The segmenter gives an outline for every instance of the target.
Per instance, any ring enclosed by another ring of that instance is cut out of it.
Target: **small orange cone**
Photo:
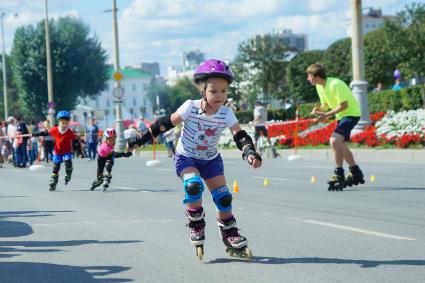
[[[312,183],[316,183],[317,179],[316,176],[312,176],[311,179],[310,183],[311,182]]]
[[[234,181],[233,184],[233,193],[238,193],[239,191],[239,187],[237,181]]]

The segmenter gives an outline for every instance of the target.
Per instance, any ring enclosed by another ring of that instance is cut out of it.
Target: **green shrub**
[[[389,110],[393,110],[397,112],[404,110],[413,110],[418,109],[424,107],[425,95],[425,85],[420,85],[402,89],[397,91],[391,90],[386,90],[376,93],[368,93],[369,105],[369,113],[384,112],[388,112]]]

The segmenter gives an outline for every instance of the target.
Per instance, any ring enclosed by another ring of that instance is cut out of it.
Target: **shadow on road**
[[[35,283],[39,282],[48,283],[58,282],[65,283],[76,283],[109,282],[114,283],[134,281],[132,279],[112,278],[96,278],[100,276],[106,276],[131,269],[129,267],[113,266],[91,266],[81,267],[47,263],[29,262],[0,262],[0,282],[28,282]],[[111,245],[118,244],[137,243],[143,241],[110,241],[88,240],[48,241],[24,241],[0,241],[0,258],[10,258],[22,255],[24,253],[51,253],[64,251],[63,247],[70,247],[93,244]],[[30,225],[24,222],[5,220],[10,218],[31,217],[41,217],[54,216],[54,213],[71,212],[74,211],[5,211],[0,213],[0,238],[13,238],[31,235],[34,231]]]
[[[219,258],[205,263],[208,264],[215,264],[235,262],[245,263],[252,264],[347,264],[345,265],[352,264],[359,265],[359,267],[364,268],[370,268],[377,267],[383,265],[391,265],[414,266],[425,266],[425,260],[391,260],[387,261],[375,260],[359,260],[349,259],[327,258],[314,257],[296,258],[289,258],[267,257],[255,257],[250,259],[228,258]]]
[[[0,264],[0,282],[5,282],[24,283],[28,282],[35,283],[55,283],[59,282],[64,283],[85,283],[106,282],[111,283],[132,282],[132,279],[114,278],[105,277],[128,270],[131,268],[116,266],[73,266],[45,263],[23,262],[4,262]]]
[[[5,220],[10,218],[31,217],[41,217],[54,216],[53,213],[72,212],[74,211],[2,211],[0,214],[0,237],[20,237],[29,235],[33,233],[31,226],[24,222]]]

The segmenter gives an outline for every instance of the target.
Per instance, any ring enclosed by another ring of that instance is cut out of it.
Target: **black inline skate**
[[[331,176],[328,181],[328,186],[329,184],[328,191],[342,191],[346,186],[345,178],[344,173],[344,169],[342,168],[335,168],[334,173],[336,175]]]
[[[204,220],[205,213],[202,207],[195,210],[190,209],[186,209],[186,214],[188,218],[189,222],[187,225],[189,227],[190,239],[191,243],[195,245],[196,249],[196,253],[199,260],[203,259],[204,252],[205,230],[205,226],[206,224]]]
[[[358,165],[354,165],[356,166],[350,166],[349,169],[350,173],[347,176],[345,181],[347,185],[351,187],[351,186],[365,183],[364,176],[361,170]]]
[[[51,175],[51,179],[49,185],[50,188],[49,191],[54,191],[56,190],[56,186],[58,182],[59,176],[59,175],[54,173]]]
[[[102,185],[103,183],[103,176],[101,175],[100,174],[94,182],[93,182],[90,190],[92,191],[96,188]]]
[[[233,257],[244,258],[248,259],[252,257],[252,251],[248,247],[248,242],[247,238],[240,235],[236,226],[236,221],[233,215],[230,219],[222,220],[218,220],[218,224],[220,233],[222,240],[226,247],[226,251],[229,255]]]
[[[71,178],[71,175],[66,175],[64,179],[65,181],[65,185],[66,185],[70,182]]]
[[[103,191],[104,193],[110,185],[112,177],[113,176],[109,173],[108,173],[102,178],[104,178]]]

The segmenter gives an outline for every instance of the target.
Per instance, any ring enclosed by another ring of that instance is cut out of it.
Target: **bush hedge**
[[[384,112],[388,112],[389,110],[393,110],[397,112],[405,110],[413,110],[425,107],[424,106],[425,98],[425,85],[420,85],[402,89],[397,91],[389,90],[385,90],[380,92],[368,94],[369,104],[369,113]]]

